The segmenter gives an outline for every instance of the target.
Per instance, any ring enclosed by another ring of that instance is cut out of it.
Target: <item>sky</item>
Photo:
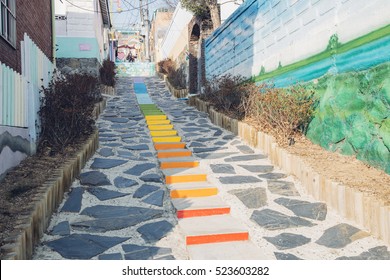
[[[132,27],[138,27],[141,21],[140,18],[139,4],[140,6],[139,0],[109,0],[110,5],[111,17],[112,24],[115,29],[119,30],[128,29]],[[159,8],[168,7],[166,3],[167,0],[143,0],[145,6],[148,1],[149,11],[149,18],[151,18],[155,10]],[[175,2],[175,0],[168,0],[168,2]]]

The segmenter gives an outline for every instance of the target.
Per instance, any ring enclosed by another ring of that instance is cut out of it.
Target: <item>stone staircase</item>
[[[199,161],[186,146],[166,115],[151,101],[145,96],[138,98],[140,108],[145,117],[148,128],[157,153],[159,164],[169,190],[171,199],[179,220],[178,224],[185,237],[187,248],[191,259],[262,259],[261,250],[249,241],[249,233],[246,227],[239,221],[230,215],[230,206],[223,201],[218,194],[218,188],[207,181],[207,173],[199,167]],[[144,90],[141,85],[134,88]]]

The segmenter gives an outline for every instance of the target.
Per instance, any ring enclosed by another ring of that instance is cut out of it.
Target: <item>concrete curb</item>
[[[4,260],[22,260],[31,259],[33,254],[34,248],[39,242],[49,224],[52,215],[62,201],[64,193],[68,190],[74,180],[80,173],[83,167],[96,151],[99,145],[99,138],[98,131],[97,128],[87,140],[76,156],[64,163],[63,166],[53,171],[52,175],[38,190],[32,201],[32,206],[29,212],[19,218],[13,234],[4,241],[8,244],[1,247],[1,251],[4,252]],[[106,105],[105,99],[96,105],[93,114],[97,118],[104,109]]]
[[[213,123],[232,132],[240,137],[249,145],[265,152],[268,156],[272,163],[277,166],[285,172],[293,175],[301,181],[306,191],[316,199],[327,203],[329,207],[336,211],[342,216],[354,222],[368,231],[374,236],[382,240],[388,245],[390,245],[390,207],[377,199],[343,184],[333,181],[315,171],[310,165],[306,163],[298,156],[291,154],[277,144],[274,137],[260,131],[249,125],[218,112],[208,103],[203,101],[196,97],[191,97],[188,104],[195,107],[199,110],[208,113],[210,118]]]

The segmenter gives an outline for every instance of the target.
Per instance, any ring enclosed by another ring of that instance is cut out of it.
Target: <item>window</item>
[[[14,47],[16,47],[16,9],[15,4],[16,0],[0,0],[0,35]]]

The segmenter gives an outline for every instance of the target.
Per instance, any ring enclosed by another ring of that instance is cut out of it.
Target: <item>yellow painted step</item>
[[[176,199],[180,198],[203,197],[213,196],[218,194],[218,188],[217,188],[208,182],[204,182],[199,182],[181,183],[177,183],[169,185],[168,186],[170,193],[171,198]]]
[[[161,125],[170,124],[170,120],[166,119],[167,120],[149,120],[145,121],[147,122],[147,125]]]
[[[150,131],[163,130],[168,130],[173,129],[173,125],[169,124],[165,125],[149,125],[148,127]]]
[[[167,136],[165,137],[152,137],[152,141],[155,143],[160,142],[179,142],[181,141],[181,137],[179,136]]]
[[[150,135],[153,137],[156,136],[175,136],[177,135],[177,131],[175,130],[158,130],[156,131],[150,131]]]
[[[166,169],[162,169],[162,171],[164,175],[166,184],[184,183],[187,182],[205,182],[207,179],[207,175],[198,167],[194,167],[196,168],[178,168]]]
[[[146,118],[144,119],[149,120],[163,120],[167,119],[167,116],[165,115],[149,115],[144,117]]]

